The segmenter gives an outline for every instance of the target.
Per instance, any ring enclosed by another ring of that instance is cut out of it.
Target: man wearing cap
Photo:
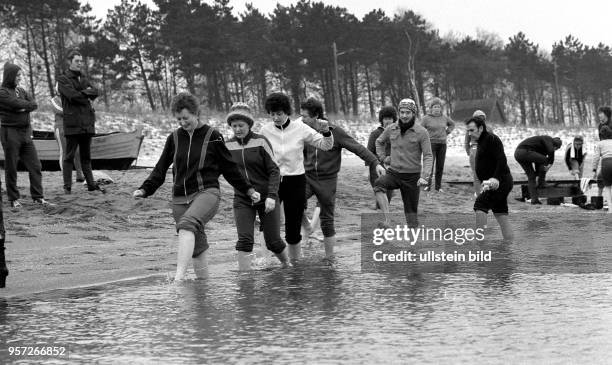
[[[64,171],[63,170],[63,159],[66,152],[66,139],[64,134],[63,119],[63,110],[61,104],[61,98],[58,96],[56,96],[51,99],[51,103],[54,111],[55,117],[54,134],[56,139],[58,143],[59,151],[59,162],[60,170]],[[83,174],[80,161],[80,156],[78,148],[77,148],[73,162],[76,170],[76,182],[83,182],[84,180]]]
[[[587,154],[586,152],[583,152],[583,143],[584,141],[582,136],[576,136],[571,144],[568,144],[565,154],[565,162],[571,174],[577,179],[581,179],[583,174],[584,163],[584,159]]]
[[[426,129],[416,122],[416,116],[417,108],[415,102],[411,99],[402,99],[398,105],[399,115],[399,120],[386,128],[376,141],[376,149],[379,159],[385,159],[385,143],[391,143],[391,156],[390,165],[386,174],[380,177],[375,181],[374,190],[378,204],[385,215],[385,224],[390,225],[389,212],[389,204],[386,193],[388,189],[400,189],[406,219],[408,226],[418,226],[417,214],[419,197],[419,185],[426,185],[431,171],[433,159],[429,135]]]
[[[522,141],[516,148],[514,156],[516,160],[521,166],[527,175],[528,181],[528,186],[531,202],[531,204],[541,204],[538,198],[537,192],[537,188],[541,188],[545,187],[545,181],[546,173],[550,168],[554,162],[554,157],[555,151],[561,147],[562,143],[560,138],[543,135],[530,137]],[[536,186],[536,177],[538,178],[537,187]]]
[[[16,65],[7,62],[4,66],[4,72],[0,93],[1,142],[4,150],[5,158],[5,173],[7,194],[11,207],[18,208],[23,207],[19,200],[20,196],[17,186],[17,169],[18,161],[21,161],[29,173],[31,197],[35,203],[46,205],[50,204],[44,198],[43,193],[41,165],[32,137],[30,113],[37,109],[37,103],[24,89],[19,86],[21,79],[21,69]]]

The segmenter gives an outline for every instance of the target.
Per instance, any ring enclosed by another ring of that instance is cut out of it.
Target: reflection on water
[[[486,267],[471,273],[407,273],[400,270],[377,273],[361,273],[358,261],[350,259],[359,246],[341,248],[339,261],[332,266],[322,263],[319,256],[309,258],[299,266],[289,269],[271,268],[244,274],[224,268],[215,271],[209,280],[173,285],[158,277],[88,288],[54,292],[16,299],[0,300],[0,343],[47,343],[70,344],[70,363],[98,362],[111,364],[132,362],[187,363],[369,363],[438,363],[451,361],[455,363],[604,363],[609,361],[609,347],[612,337],[612,274],[546,274],[513,272],[519,252],[512,246],[507,247],[505,271],[490,270]]]

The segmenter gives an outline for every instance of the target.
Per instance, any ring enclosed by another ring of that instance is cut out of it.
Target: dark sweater
[[[304,166],[307,175],[314,176],[320,178],[328,178],[335,177],[341,169],[342,148],[345,148],[359,157],[369,165],[378,164],[378,158],[365,147],[357,142],[354,138],[349,135],[341,128],[337,126],[330,126],[330,130],[333,136],[333,146],[331,150],[325,151],[318,149],[310,145],[304,145]]]
[[[549,165],[553,164],[554,160],[555,150],[553,143],[553,137],[545,135],[541,136],[536,136],[530,137],[522,141],[517,147],[517,149],[524,149],[542,154],[542,155],[547,156]]]
[[[20,68],[13,64],[7,62],[4,66],[3,81],[0,90],[0,113],[1,125],[4,127],[25,128],[30,127],[31,123],[30,118],[30,112],[37,109],[37,104],[23,88],[17,86],[15,82]]]
[[[145,191],[145,197],[152,195],[164,182],[168,168],[176,160],[173,167],[173,197],[185,197],[208,188],[219,188],[218,179],[221,173],[233,187],[245,193],[252,187],[245,180],[225,145],[223,136],[213,128],[203,161],[201,156],[204,148],[204,142],[206,134],[212,127],[204,125],[194,130],[192,137],[182,128],[177,128],[178,146],[175,146],[173,133],[168,136],[162,153],[153,171],[140,188]]]
[[[377,138],[381,135],[384,130],[384,127],[380,126],[374,130],[370,133],[367,146],[367,149],[371,152],[376,155],[376,142]],[[392,145],[388,144],[385,147],[385,154],[386,156],[390,156],[391,152],[391,146]],[[381,164],[385,160],[380,160]]]
[[[491,178],[495,178],[500,182],[510,176],[510,170],[508,166],[503,144],[499,137],[492,133],[485,131],[483,131],[478,140],[478,147],[475,160],[475,167],[477,178],[481,181],[487,180]]]
[[[266,198],[277,199],[280,180],[280,170],[274,159],[274,156],[271,145],[265,137],[250,131],[245,138],[241,139],[234,137],[230,139],[226,142],[226,146],[231,154],[233,159],[237,164],[241,172],[246,179],[261,196],[261,203],[263,204]],[[243,191],[235,189],[235,195],[245,199],[251,200]]]

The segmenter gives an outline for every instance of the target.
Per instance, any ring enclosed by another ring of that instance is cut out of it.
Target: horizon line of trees
[[[55,80],[67,67],[66,55],[70,49],[79,49],[86,60],[86,73],[100,86],[102,102],[107,110],[113,105],[145,106],[152,111],[167,110],[173,95],[183,88],[199,96],[209,110],[227,111],[234,101],[244,101],[261,111],[266,94],[282,90],[290,95],[296,108],[307,97],[313,95],[322,100],[328,113],[373,117],[380,107],[387,104],[396,105],[401,98],[411,97],[423,112],[430,97],[437,96],[446,101],[451,109],[453,101],[473,99],[496,98],[501,101],[509,120],[522,125],[560,124],[571,125],[591,125],[595,122],[597,107],[610,103],[612,84],[612,50],[608,45],[587,46],[571,35],[555,43],[549,55],[520,31],[505,42],[495,34],[480,30],[476,37],[441,36],[422,16],[408,10],[390,16],[381,10],[373,10],[359,20],[345,8],[303,0],[289,6],[278,5],[268,16],[249,4],[240,16],[234,16],[228,0],[216,0],[211,4],[196,0],[153,0],[158,8],[154,10],[137,0],[126,0],[109,10],[104,21],[91,15],[91,8],[77,0],[5,0],[0,6],[0,54],[23,65],[29,89],[37,96],[55,96]]]

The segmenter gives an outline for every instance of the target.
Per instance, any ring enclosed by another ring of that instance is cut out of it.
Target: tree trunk
[[[365,66],[366,85],[367,87],[368,101],[370,113],[371,118],[375,118],[375,113],[373,100],[372,93],[372,89],[368,66]]]
[[[359,114],[358,95],[359,97],[356,83],[357,73],[354,66],[353,62],[352,61],[349,65],[350,83],[352,102],[352,112],[353,116],[358,116]]]
[[[48,53],[46,36],[45,25],[44,17],[41,17],[40,23],[42,44],[43,59],[46,71],[47,81],[51,97],[55,96],[55,90],[52,79],[51,75],[51,71]]]
[[[136,52],[138,64],[140,69],[141,77],[143,81],[145,88],[145,89],[152,111],[156,111],[156,106],[153,97],[147,78],[146,72],[145,71],[143,59],[140,50],[139,46],[137,45],[135,50]]]
[[[30,25],[29,20],[27,15],[25,15],[26,31],[26,40],[27,52],[28,66],[29,74],[30,88],[30,92],[33,98],[35,99],[35,92],[34,81],[33,74],[34,76],[32,61],[32,55],[30,39]]]
[[[108,93],[106,85],[106,65],[102,64],[101,66],[102,70],[102,86],[103,98],[105,106],[105,110],[108,111],[109,108]]]

